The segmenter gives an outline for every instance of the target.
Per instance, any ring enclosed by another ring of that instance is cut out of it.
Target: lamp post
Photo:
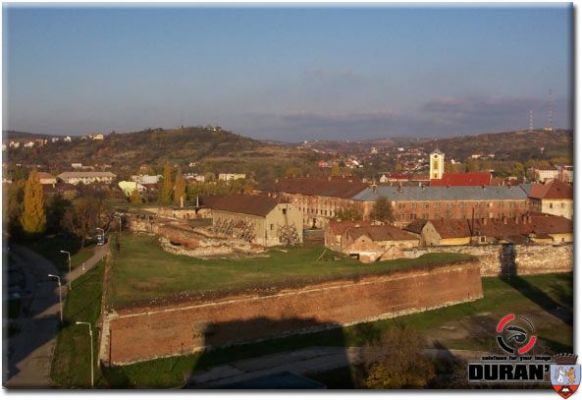
[[[119,219],[119,234],[121,234],[122,226],[122,219],[120,214],[115,214],[114,216]]]
[[[60,316],[61,324],[63,321],[63,314],[62,295],[62,289],[60,277],[56,275],[50,274],[48,274],[48,277],[51,278],[56,278],[57,280],[58,285],[59,289],[59,298],[60,312]]]
[[[68,260],[69,273],[70,275],[72,270],[71,263],[71,256],[69,251],[61,250],[60,249],[60,253],[65,254],[67,254]],[[71,280],[68,280],[68,289],[71,290],[72,290]]]
[[[91,357],[91,387],[94,387],[94,371],[93,350],[93,335],[91,323],[87,322],[76,321],[76,325],[87,325],[88,327],[90,339],[90,343],[91,353],[90,351]]]

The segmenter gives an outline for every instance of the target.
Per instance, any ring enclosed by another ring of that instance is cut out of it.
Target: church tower
[[[444,172],[445,153],[443,153],[437,148],[432,152],[430,154],[430,180],[441,180]]]

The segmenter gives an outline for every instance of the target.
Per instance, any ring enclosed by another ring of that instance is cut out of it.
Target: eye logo
[[[533,324],[526,318],[513,313],[509,313],[499,321],[496,328],[498,345],[507,353],[521,355],[525,354],[533,348],[537,340],[537,338]]]

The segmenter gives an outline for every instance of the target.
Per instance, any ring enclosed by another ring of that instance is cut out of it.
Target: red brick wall
[[[118,314],[109,314],[104,324],[104,342],[101,347],[101,358],[105,363],[123,364],[167,356],[192,353],[205,347],[247,342],[299,332],[384,318],[431,309],[481,298],[483,294],[479,267],[476,262],[465,262],[452,265],[421,269],[353,280],[334,281],[305,287],[301,289],[285,290],[273,295],[257,296],[248,295],[222,299],[211,302],[137,310],[119,310]]]

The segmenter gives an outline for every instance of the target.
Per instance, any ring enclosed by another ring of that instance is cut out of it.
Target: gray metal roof
[[[370,188],[364,190],[352,197],[353,200],[366,201],[374,201],[380,197],[384,197],[392,201],[427,201],[450,200],[527,200],[527,189],[520,186],[493,186],[477,187],[473,186],[469,187],[416,187],[404,186],[399,188],[398,186],[378,186],[375,192]]]

